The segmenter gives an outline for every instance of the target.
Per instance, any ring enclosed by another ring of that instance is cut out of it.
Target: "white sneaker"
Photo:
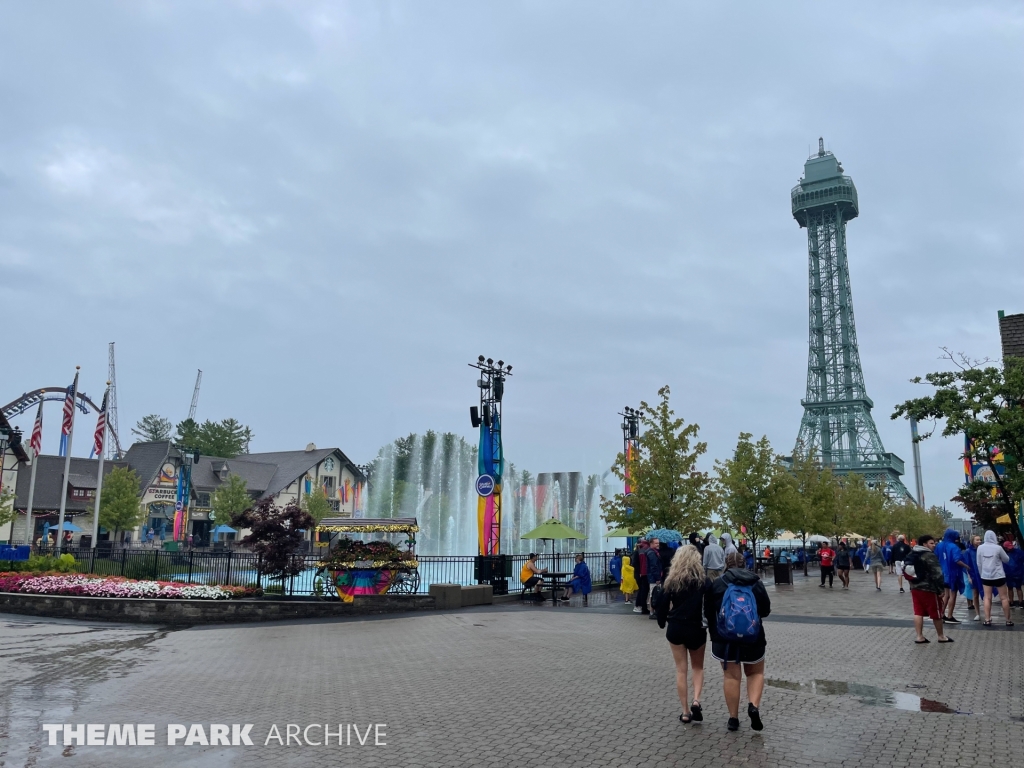
[[[638,606],[636,607],[634,607],[632,612],[637,613],[642,613],[642,608]]]
[[[976,622],[981,621],[980,616],[981,615],[976,615],[973,620],[974,621]]]

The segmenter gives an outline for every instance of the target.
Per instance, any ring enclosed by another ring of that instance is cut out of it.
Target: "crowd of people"
[[[771,600],[755,570],[753,554],[744,546],[737,546],[729,534],[700,536],[694,532],[687,543],[669,545],[654,538],[640,540],[633,551],[616,550],[609,569],[625,599],[635,613],[645,614],[665,629],[675,664],[677,693],[684,712],[678,716],[681,723],[703,722],[704,663],[707,638],[711,636],[711,656],[723,666],[723,692],[728,710],[728,730],[738,730],[742,678],[746,677],[747,713],[753,730],[763,729],[760,711],[767,643],[762,621],[771,612]],[[1011,609],[1024,606],[1024,551],[1010,536],[1003,540],[991,530],[965,544],[959,533],[950,527],[939,541],[926,533],[911,543],[901,534],[891,540],[865,539],[855,545],[845,540],[822,543],[812,557],[820,562],[820,588],[832,588],[836,576],[844,589],[850,589],[852,569],[861,567],[871,575],[876,590],[881,591],[884,572],[897,576],[900,594],[910,590],[917,645],[930,643],[923,633],[925,619],[931,619],[940,645],[954,642],[944,631],[945,625],[960,623],[954,615],[957,596],[964,593],[976,620],[992,626],[992,602],[999,599],[1007,628],[1012,626]],[[764,557],[776,559],[769,549]]]

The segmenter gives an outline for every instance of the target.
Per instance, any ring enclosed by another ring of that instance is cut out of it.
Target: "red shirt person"
[[[836,554],[829,544],[825,543],[819,550],[821,579],[820,587],[824,588],[827,577],[829,588],[832,588],[835,571],[833,564]]]

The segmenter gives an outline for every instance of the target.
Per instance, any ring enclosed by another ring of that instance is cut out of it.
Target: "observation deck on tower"
[[[805,162],[804,175],[799,184],[791,190],[792,214],[802,228],[807,226],[807,215],[809,211],[825,207],[837,207],[841,212],[842,221],[848,221],[859,216],[859,206],[857,190],[851,177],[843,175],[842,165],[832,153],[824,149],[823,140],[819,139],[819,148],[817,154],[813,155]]]

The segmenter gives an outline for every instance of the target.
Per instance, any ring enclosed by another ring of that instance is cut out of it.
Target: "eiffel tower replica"
[[[806,397],[801,401],[804,408],[796,449],[803,454],[809,453],[838,475],[859,473],[871,487],[883,486],[892,498],[911,498],[900,478],[904,473],[904,460],[884,449],[871,413],[873,402],[866,391],[856,335],[847,252],[846,223],[859,215],[858,196],[852,178],[844,175],[842,166],[834,155],[824,149],[823,139],[819,139],[818,152],[806,160],[803,177],[791,193],[792,213],[800,227],[807,229],[809,264],[809,347]]]

